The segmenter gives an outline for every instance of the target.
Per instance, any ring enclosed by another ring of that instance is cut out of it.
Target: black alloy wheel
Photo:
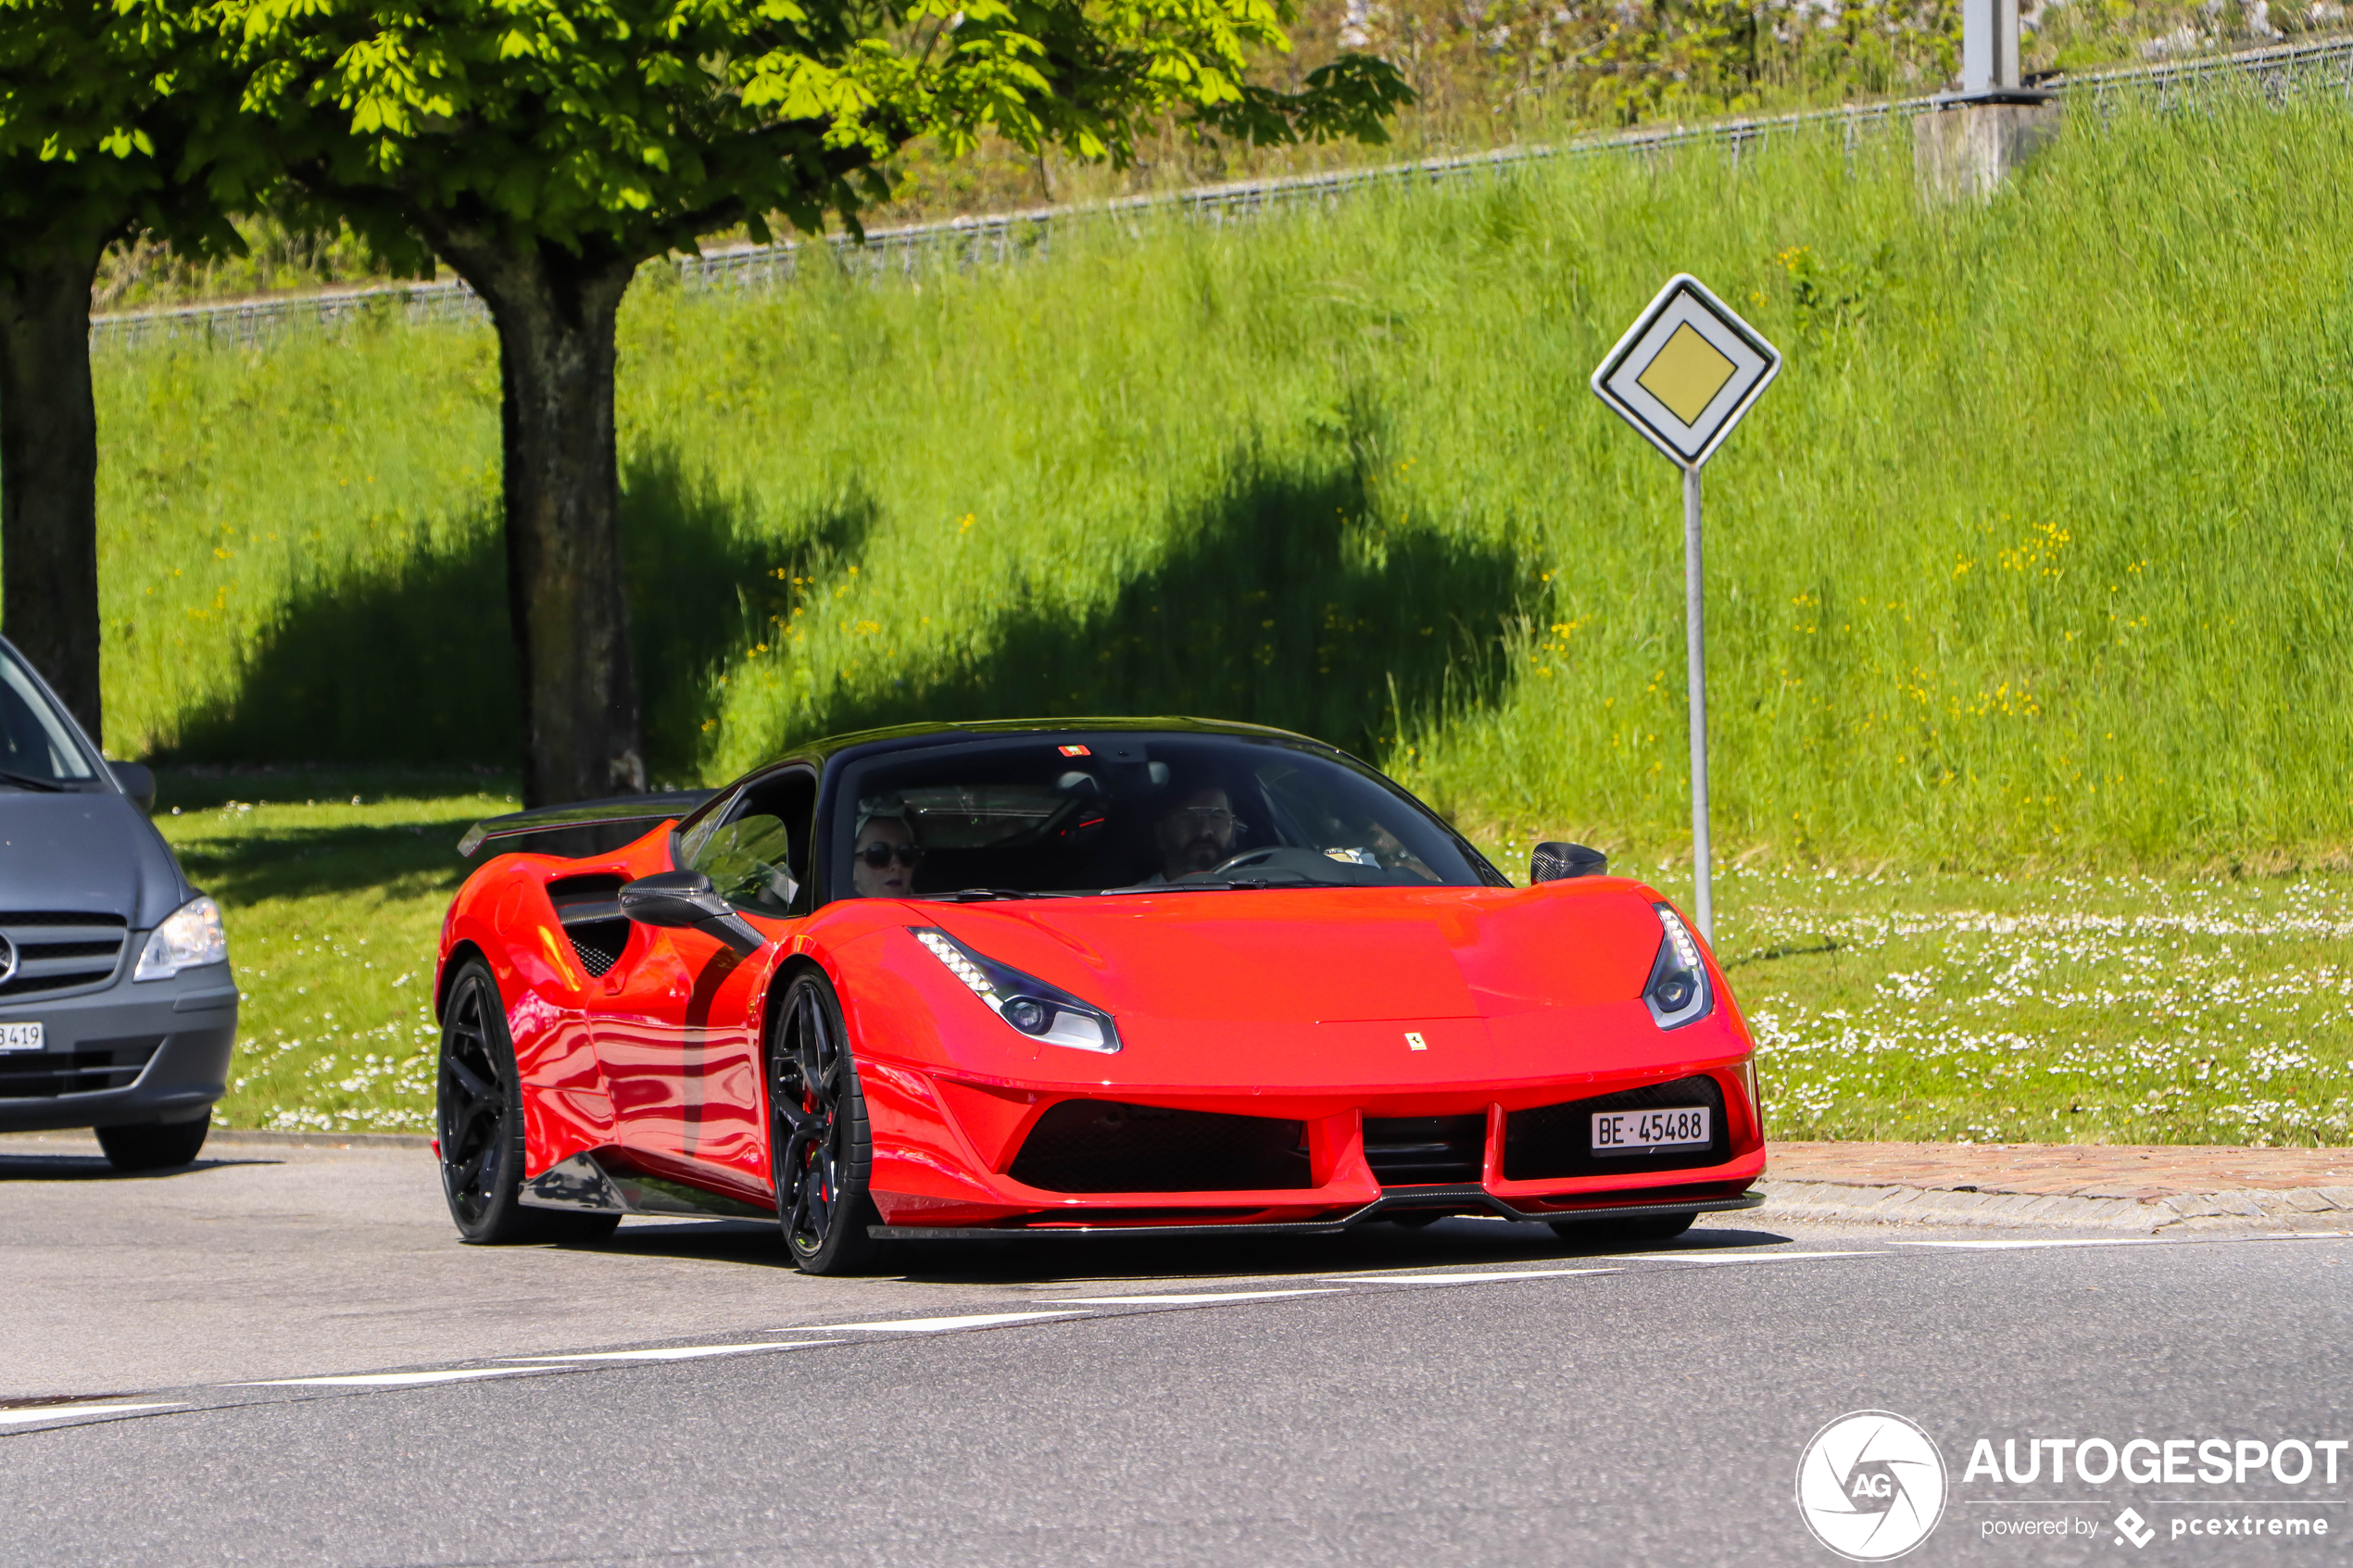
[[[519,1199],[524,1150],[519,1075],[500,995],[487,967],[477,958],[461,966],[444,1010],[437,1090],[436,1124],[444,1193],[462,1241],[479,1245],[596,1240],[610,1235],[621,1218],[616,1214],[570,1212],[525,1207]]]
[[[766,1071],[770,1162],[783,1236],[797,1266],[811,1274],[844,1274],[870,1270],[887,1251],[868,1232],[880,1220],[867,1191],[872,1151],[863,1099],[837,999],[824,974],[806,969],[792,978],[783,999],[772,1015]]]

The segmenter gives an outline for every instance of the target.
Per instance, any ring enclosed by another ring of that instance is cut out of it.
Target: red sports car
[[[450,1211],[470,1242],[597,1236],[629,1213],[775,1216],[798,1265],[818,1274],[866,1267],[889,1242],[1038,1235],[1331,1234],[1373,1220],[1413,1225],[1461,1212],[1548,1222],[1571,1239],[1663,1240],[1705,1211],[1747,1208],[1765,1159],[1750,1038],[1718,967],[1669,902],[1576,846],[1540,846],[1529,887],[1517,889],[1441,820],[1381,774],[1327,745],[1271,729],[1176,719],[916,726],[826,740],[707,795],[648,797],[516,814],[477,825],[462,843],[658,822],[609,854],[501,854],[468,879],[445,920],[435,997],[441,1025],[437,1151]]]

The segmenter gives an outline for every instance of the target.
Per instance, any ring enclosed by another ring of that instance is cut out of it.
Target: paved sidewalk
[[[1996,1223],[2038,1223],[2145,1231],[2265,1223],[2295,1229],[2353,1229],[2353,1149],[2180,1146],[1998,1145],[1850,1143],[1777,1143],[1769,1148],[1768,1209],[1798,1218]]]

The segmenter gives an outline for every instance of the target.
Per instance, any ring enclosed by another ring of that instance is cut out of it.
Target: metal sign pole
[[[1701,464],[1685,466],[1683,493],[1686,555],[1687,662],[1694,881],[1694,915],[1703,938],[1713,945],[1712,880],[1709,821],[1705,698]]]
[[[1701,469],[1780,369],[1780,352],[1694,278],[1680,273],[1662,289],[1590,378],[1592,391],[1682,470],[1686,560],[1687,662],[1695,922],[1702,939],[1714,945],[1705,696]]]

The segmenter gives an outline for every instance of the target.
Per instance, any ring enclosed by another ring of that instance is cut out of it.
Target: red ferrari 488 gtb
[[[1548,1222],[1571,1239],[1663,1240],[1705,1211],[1747,1208],[1765,1159],[1750,1038],[1711,955],[1665,898],[1575,846],[1540,846],[1529,887],[1516,888],[1433,813],[1373,770],[1326,745],[1270,729],[1176,719],[918,726],[827,740],[707,795],[648,797],[522,813],[478,824],[461,844],[650,823],[634,843],[582,859],[504,853],[473,873],[452,902],[440,940],[438,1156],[449,1209],[468,1241],[597,1236],[629,1213],[774,1216],[799,1267],[819,1274],[862,1268],[890,1242],[1034,1234],[1327,1234],[1373,1220],[1415,1224],[1462,1212]]]

